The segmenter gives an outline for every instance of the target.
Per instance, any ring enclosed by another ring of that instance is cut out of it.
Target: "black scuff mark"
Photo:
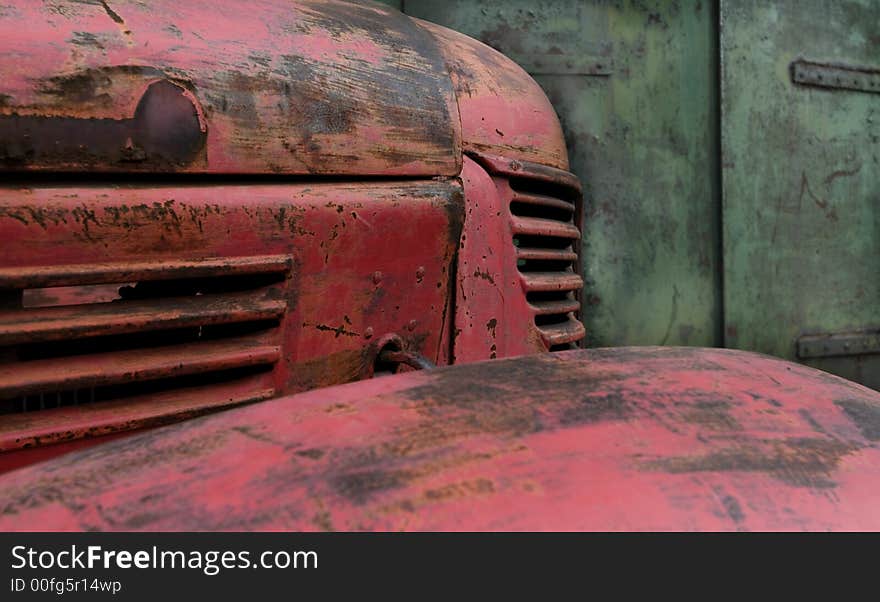
[[[342,336],[357,337],[361,336],[360,333],[352,331],[346,329],[344,324],[337,327],[334,327],[323,324],[313,324],[314,328],[320,331],[331,332],[335,333],[335,338]],[[311,324],[304,322],[302,327],[307,327]]]
[[[708,453],[689,456],[668,456],[640,462],[640,469],[648,471],[659,471],[671,474],[683,474],[709,472],[732,472],[763,473],[791,486],[818,489],[834,489],[838,484],[831,479],[842,457],[860,450],[862,445],[823,438],[791,438],[781,440],[753,441],[712,451]]]
[[[125,22],[119,14],[112,10],[105,0],[100,0],[100,3],[109,17],[116,23],[121,25],[125,25]]]
[[[858,428],[864,437],[871,441],[876,441],[880,440],[880,405],[862,400],[854,399],[835,400],[835,405],[841,408]]]

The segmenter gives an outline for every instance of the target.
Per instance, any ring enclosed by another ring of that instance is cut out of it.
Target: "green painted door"
[[[880,1],[779,1],[738,0],[721,2],[723,240],[725,345],[796,359],[880,389],[880,274],[880,77],[870,69],[880,69]]]

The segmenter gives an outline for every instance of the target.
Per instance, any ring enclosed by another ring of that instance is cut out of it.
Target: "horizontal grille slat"
[[[276,319],[284,314],[286,301],[266,298],[265,295],[248,292],[137,300],[123,300],[106,303],[11,310],[0,311],[0,346],[55,341],[86,337],[122,334],[144,331]]]
[[[575,299],[563,299],[565,300],[547,301],[529,301],[530,306],[537,315],[566,314],[572,312],[577,312],[579,309],[579,302]]]
[[[81,264],[0,268],[0,289],[44,288],[101,284],[120,282],[239,276],[258,274],[282,274],[290,270],[292,258],[288,255],[265,255],[227,258],[212,258],[196,260],[169,260],[138,262]]]
[[[585,328],[578,318],[580,307],[579,295],[584,285],[579,258],[582,215],[582,190],[580,181],[573,173],[557,168],[521,160],[486,154],[481,152],[470,155],[499,181],[499,190],[503,191],[508,204],[513,245],[515,249],[516,265],[534,325],[548,351],[570,348],[585,337]]]
[[[282,355],[282,328],[288,309],[294,259],[290,254],[230,257],[138,259],[104,262],[0,268],[0,451],[57,443],[164,424],[277,395],[275,375]]]
[[[535,236],[546,236],[570,239],[576,239],[580,238],[580,233],[577,227],[570,223],[562,222],[557,220],[538,218],[513,216],[512,219],[512,231],[516,234],[521,234]]]
[[[102,353],[0,365],[0,397],[7,398],[37,393],[130,383],[182,376],[190,374],[277,363],[280,356],[280,346],[265,344],[257,337],[243,337],[235,339],[225,339],[215,342],[203,342],[111,353]]]
[[[491,173],[503,175],[516,183],[513,187],[517,188],[518,184],[525,182],[532,183],[542,183],[552,187],[559,187],[565,189],[570,196],[581,196],[581,183],[577,176],[565,170],[536,163],[489,154],[481,152],[477,153],[471,152],[471,156]]]
[[[570,319],[562,323],[550,325],[545,325],[540,328],[540,331],[545,343],[549,347],[571,343],[582,339],[585,335],[585,329],[583,325],[580,321],[574,319]]]
[[[517,259],[522,260],[539,260],[562,261],[566,261],[573,262],[578,260],[578,254],[569,248],[563,249],[527,248],[519,247],[516,249]]]
[[[536,291],[577,291],[583,288],[583,280],[579,275],[569,272],[532,272],[528,273],[521,273],[524,289],[529,292]]]
[[[574,212],[575,207],[573,203],[554,197],[546,195],[534,193],[527,193],[518,191],[514,191],[512,200],[516,202]]]
[[[265,374],[227,382],[220,391],[215,386],[192,387],[95,404],[46,410],[36,413],[24,413],[5,415],[0,423],[0,452],[103,435],[121,431],[158,426],[201,415],[213,411],[272,398],[277,392],[268,384]]]

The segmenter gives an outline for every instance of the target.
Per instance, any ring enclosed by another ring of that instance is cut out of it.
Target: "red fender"
[[[571,351],[411,372],[277,399],[133,436],[0,476],[0,530],[865,530],[880,529],[880,393],[812,369],[760,355],[730,350],[682,348],[622,348]]]

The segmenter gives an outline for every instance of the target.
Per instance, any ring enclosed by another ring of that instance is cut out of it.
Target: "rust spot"
[[[320,331],[326,331],[335,333],[335,339],[343,335],[351,337],[359,337],[360,333],[355,332],[346,330],[345,325],[341,325],[337,327],[332,327],[327,325],[321,324],[317,324],[313,327]],[[303,323],[304,328],[309,325],[308,323]]]
[[[731,405],[729,402],[721,400],[716,401],[712,400],[708,400],[685,404],[685,408],[681,413],[681,419],[687,423],[708,428],[712,430],[739,430],[743,428],[739,423],[730,413]]]
[[[826,429],[817,421],[807,409],[803,408],[798,411],[798,412],[801,417],[807,422],[814,431],[818,433],[826,436],[830,436]]]
[[[291,372],[287,390],[294,391],[301,391],[343,383],[370,377],[372,373],[373,358],[368,347],[359,349],[340,351],[305,361],[299,361],[296,365],[296,369]],[[332,407],[327,411],[355,411],[348,406]]]
[[[487,281],[495,285],[494,278],[488,270],[481,270],[478,268],[476,268],[473,274],[474,277],[477,277]]]
[[[111,9],[105,0],[100,0],[100,3],[109,17],[116,23],[121,25],[125,25],[124,21],[116,12]]]
[[[98,38],[98,37],[91,33],[76,31],[68,42],[78,46],[91,47],[103,50],[104,46]]]
[[[723,506],[728,516],[736,523],[742,523],[745,519],[745,515],[738,500],[734,497],[730,495],[724,495],[721,500]]]
[[[316,513],[312,520],[314,525],[323,531],[327,532],[336,531],[332,523],[330,512],[323,510],[317,513]]]
[[[322,449],[312,448],[295,452],[297,456],[305,457],[313,460],[317,460],[323,457],[325,453]]]
[[[278,444],[278,442],[266,435],[248,426],[238,426],[231,429],[251,439],[265,443]]]
[[[625,391],[615,385],[615,376],[599,378],[593,375],[570,371],[570,366],[549,356],[536,356],[520,359],[517,370],[512,373],[504,363],[474,364],[459,365],[454,371],[439,370],[433,374],[431,382],[408,390],[405,395],[424,418],[416,425],[399,431],[393,447],[404,449],[409,453],[445,444],[470,436],[485,434],[516,438],[534,432],[626,419],[633,409],[624,401]],[[524,396],[523,391],[535,392]]]
[[[880,440],[880,407],[875,404],[861,400],[853,399],[837,400],[835,404],[842,408],[849,418],[859,429],[864,437],[869,440],[874,441]]]
[[[594,395],[585,397],[577,404],[564,410],[560,417],[560,424],[567,425],[593,423],[610,420],[624,420],[630,416],[630,408],[620,393],[610,393],[606,395]]]
[[[741,444],[702,455],[665,457],[639,462],[641,470],[667,472],[672,474],[703,472],[755,472],[764,473],[792,486],[814,488],[832,488],[837,485],[831,478],[842,457],[861,449],[855,444],[821,438],[792,438],[780,440],[767,440]]]
[[[404,471],[371,470],[346,474],[331,479],[331,486],[341,495],[358,504],[364,503],[371,495],[379,492],[402,487],[410,480],[410,476]]]
[[[436,501],[440,500],[467,497],[473,495],[481,495],[493,493],[495,489],[493,482],[489,479],[483,478],[479,478],[473,480],[450,484],[440,488],[428,489],[424,491],[424,497],[428,500]]]
[[[496,334],[497,320],[496,318],[491,318],[486,324],[487,331],[490,333],[493,339],[496,338]]]

